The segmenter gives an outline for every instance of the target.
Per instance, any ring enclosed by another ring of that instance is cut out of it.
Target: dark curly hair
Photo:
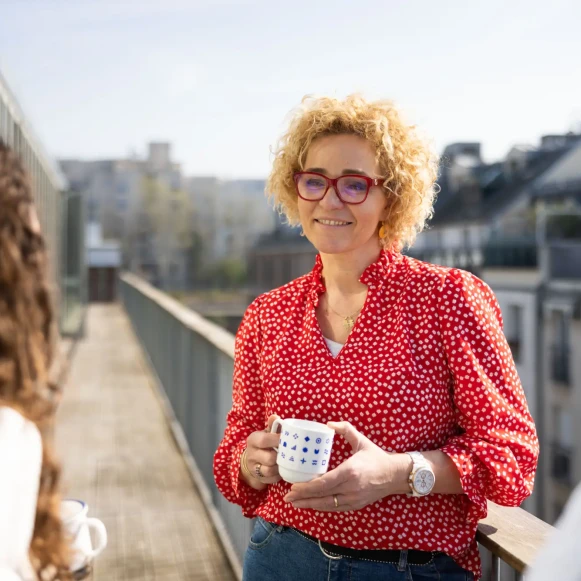
[[[61,470],[52,453],[52,424],[55,413],[57,386],[52,384],[49,377],[55,346],[55,318],[49,282],[46,247],[37,217],[30,183],[22,164],[16,155],[0,139],[0,404],[14,408],[37,426],[41,434],[43,447],[42,464],[34,529],[30,550],[31,563],[40,578],[67,579],[68,547],[61,524],[59,486]]]

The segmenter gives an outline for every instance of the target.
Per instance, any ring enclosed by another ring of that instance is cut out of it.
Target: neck
[[[365,252],[333,254],[325,254],[321,253],[321,259],[323,266],[323,276],[327,292],[336,293],[343,295],[357,294],[368,288],[359,279],[367,267],[378,259],[381,249],[377,247],[365,251]]]

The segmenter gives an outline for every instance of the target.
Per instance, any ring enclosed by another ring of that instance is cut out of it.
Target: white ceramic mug
[[[71,545],[71,562],[70,567],[71,571],[78,571],[88,564],[105,549],[107,542],[107,533],[105,525],[99,519],[87,517],[88,510],[88,506],[85,502],[74,499],[65,499],[61,501],[61,517],[65,534],[69,538]],[[90,528],[94,531],[96,542],[96,547],[92,547]]]
[[[280,426],[280,443],[277,449],[277,463],[281,477],[287,482],[292,483],[307,482],[322,474],[326,473],[328,469],[332,446],[335,432],[324,424],[307,420],[295,419],[276,419],[272,425],[271,432],[277,433]]]

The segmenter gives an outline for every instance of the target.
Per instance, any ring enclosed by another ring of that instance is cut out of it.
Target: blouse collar
[[[381,250],[378,259],[366,268],[359,279],[359,282],[365,284],[371,289],[380,288],[384,283],[393,266],[403,258],[401,254],[397,252],[385,250]],[[311,295],[314,302],[318,303],[318,296],[326,291],[322,275],[323,265],[320,254],[317,254],[315,265],[311,273],[311,279],[312,283],[311,290]]]

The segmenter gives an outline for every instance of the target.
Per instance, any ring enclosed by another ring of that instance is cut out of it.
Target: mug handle
[[[95,532],[97,539],[97,547],[92,550],[87,556],[90,560],[96,557],[106,548],[108,540],[106,528],[102,521],[96,518],[87,518],[86,522],[89,528],[92,528]]]
[[[282,430],[282,422],[284,421],[279,418],[275,419],[271,427],[270,433],[278,433],[277,431],[280,426]],[[278,447],[274,446],[273,445],[273,449],[278,452]]]

